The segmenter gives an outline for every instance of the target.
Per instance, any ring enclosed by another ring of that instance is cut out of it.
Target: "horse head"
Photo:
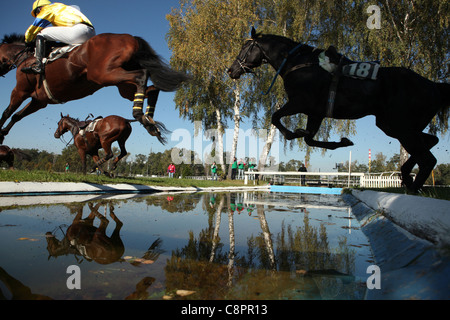
[[[56,130],[54,134],[54,136],[57,140],[58,139],[65,133],[69,130],[69,126],[67,124],[67,120],[68,116],[63,116],[62,112],[61,114],[61,118],[59,122]]]
[[[257,41],[259,36],[254,28],[252,28],[251,33],[251,38],[246,41],[242,47],[241,50],[236,59],[228,70],[228,73],[232,79],[239,79],[242,74],[247,73],[253,73],[252,69],[260,66],[264,63],[266,63],[268,59],[266,54],[260,43]]]
[[[11,34],[13,35],[5,36],[0,44],[0,76],[3,76],[15,68],[24,61],[28,58],[28,54],[25,55],[28,51],[24,41],[24,35]]]

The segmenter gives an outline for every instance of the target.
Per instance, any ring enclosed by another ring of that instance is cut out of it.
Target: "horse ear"
[[[255,28],[252,26],[251,33],[251,37],[252,39],[256,39],[257,36]]]
[[[61,118],[63,118],[63,115],[61,111],[60,116],[61,114]]]

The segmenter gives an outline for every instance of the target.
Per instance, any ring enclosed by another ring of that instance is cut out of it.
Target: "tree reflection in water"
[[[348,212],[331,197],[285,196],[261,192],[224,192],[226,193],[164,194],[144,195],[131,199],[103,199],[45,207],[3,208],[0,223],[4,245],[0,273],[0,284],[12,286],[18,284],[17,289],[10,290],[12,297],[27,284],[28,291],[57,299],[159,299],[166,297],[179,299],[362,299],[365,289],[355,275],[367,263],[361,256],[365,249],[354,249],[349,242],[360,244],[363,240],[354,238],[358,232],[353,232],[350,239],[338,224]],[[66,266],[76,264],[81,266],[83,289],[77,292],[65,290]],[[195,293],[183,296],[177,293],[179,289]],[[18,237],[37,241],[17,242]],[[332,213],[333,207],[342,213]],[[35,234],[41,234],[42,244]],[[331,213],[337,218],[330,219]]]
[[[323,299],[360,299],[364,292],[360,284],[354,281],[355,251],[348,248],[346,237],[340,237],[338,247],[331,248],[328,241],[327,231],[324,222],[318,228],[311,225],[308,211],[304,210],[303,225],[294,227],[283,222],[279,233],[275,235],[270,232],[270,227],[266,218],[264,205],[256,205],[257,217],[260,223],[261,232],[257,236],[251,235],[247,237],[247,252],[236,251],[235,240],[235,227],[234,216],[238,207],[236,199],[233,194],[220,194],[215,201],[219,205],[207,208],[209,224],[207,228],[201,230],[197,237],[193,232],[189,230],[189,241],[184,248],[173,250],[165,268],[167,293],[180,288],[188,288],[196,292],[195,299]],[[225,245],[219,238],[219,229],[224,216],[228,217],[229,251],[224,251]],[[204,203],[211,203],[207,198],[211,195],[205,194]]]

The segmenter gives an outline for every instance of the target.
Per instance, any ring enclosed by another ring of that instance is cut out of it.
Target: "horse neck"
[[[79,130],[78,122],[77,120],[70,118],[66,118],[66,120],[65,122],[70,131],[74,137],[78,134],[80,129]]]
[[[276,70],[278,70],[286,57],[287,57],[289,52],[299,44],[287,38],[279,36],[273,36],[267,35],[261,37],[258,41],[263,49],[268,59],[268,63]]]
[[[273,36],[268,38],[264,41],[258,41],[262,46],[265,52],[269,59],[269,63],[274,69],[278,71],[280,67],[285,60],[288,56],[290,51],[302,44],[284,37],[278,36]],[[299,48],[295,50],[296,55],[301,56],[300,60],[304,61],[300,63],[311,62],[322,50],[318,50],[315,48],[305,44],[303,44]]]
[[[0,47],[5,50],[4,52],[6,56],[10,59],[13,59],[19,52],[24,50],[25,49],[25,45],[20,43],[13,43],[9,44],[4,44]]]

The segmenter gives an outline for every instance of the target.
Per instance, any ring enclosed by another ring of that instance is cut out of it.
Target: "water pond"
[[[366,291],[367,267],[373,263],[370,246],[346,203],[338,195],[272,193],[259,191],[255,192],[179,193],[140,195],[124,195],[112,197],[96,196],[71,200],[66,197],[52,198],[45,204],[32,204],[34,197],[27,197],[28,205],[10,205],[4,198],[0,199],[0,298],[51,299],[121,299],[192,299],[196,300],[255,299],[363,299]]]

